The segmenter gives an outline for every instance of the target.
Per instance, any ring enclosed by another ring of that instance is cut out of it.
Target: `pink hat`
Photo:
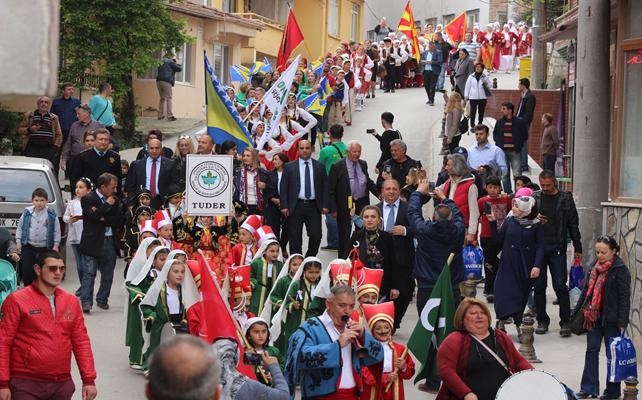
[[[532,188],[522,187],[515,193],[515,198],[526,196],[532,196],[533,192]]]

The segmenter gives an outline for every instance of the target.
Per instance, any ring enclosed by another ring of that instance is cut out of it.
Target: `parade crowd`
[[[460,43],[451,43],[441,25],[427,25],[419,34],[419,50],[381,19],[374,42],[348,43],[313,62],[301,61],[278,127],[267,127],[272,116],[261,99],[280,74],[276,71],[263,74],[226,90],[256,144],[267,128],[272,134],[263,148],[244,147],[232,139],[217,144],[211,136],[179,136],[174,150],[163,146],[163,132],[151,129],[135,161],[122,160],[112,134],[115,119],[109,99],[112,87],[105,83],[88,105],[73,98],[74,85],[64,84],[60,99],[39,98],[36,110],[25,115],[21,130],[25,156],[45,158],[68,175],[73,193],[64,217],[81,284],[74,296],[58,288],[66,271],[60,252],[61,228],[43,189],[33,188],[33,205],[25,209],[7,257],[18,264],[23,287],[5,299],[0,314],[0,399],[69,399],[75,389],[70,374],[71,352],[76,357],[83,383],[83,399],[94,399],[96,373],[83,315],[110,308],[113,278],[118,257],[125,260],[126,338],[130,368],[148,375],[148,398],[209,398],[242,399],[258,398],[289,399],[299,391],[303,399],[404,399],[403,382],[415,376],[415,364],[406,345],[394,339],[413,296],[420,315],[450,257],[451,285],[458,307],[453,318],[455,330],[438,348],[438,374],[432,374],[418,387],[443,399],[494,399],[498,388],[512,373],[532,368],[515,347],[506,330],[511,323],[520,337],[524,313],[537,319],[536,334],[546,334],[551,329],[546,299],[547,276],[550,272],[560,313],[560,337],[570,337],[572,317],[581,314],[589,334],[580,398],[599,396],[598,357],[601,342],[627,328],[630,303],[630,276],[613,238],[599,237],[595,246],[596,257],[577,305],[570,303],[566,254],[571,243],[578,261],[583,253],[573,194],[558,189],[554,168],[558,141],[551,115],[534,116],[535,101],[527,79],[520,80],[521,104],[505,103],[494,129],[483,123],[489,89],[488,72],[515,70],[518,57],[530,53],[531,37],[526,24],[475,26]],[[442,171],[427,171],[420,160],[413,159],[391,112],[381,113],[380,128],[367,130],[382,152],[375,166],[367,166],[359,140],[344,141],[344,129],[375,96],[414,86],[425,87],[429,106],[435,106],[435,92],[445,93],[443,137],[449,149]],[[234,211],[229,217],[189,215],[185,212],[186,159],[189,154],[223,154],[233,156]],[[484,299],[462,298],[460,284],[465,280],[463,246],[481,246],[484,254]],[[547,128],[544,169],[535,183],[526,176],[528,130],[537,116]],[[208,300],[217,295],[238,335],[215,338],[218,327],[207,324]],[[327,230],[325,250],[336,251],[337,258],[326,265],[317,256],[322,244],[322,220]],[[603,399],[620,397],[620,383],[607,382]],[[474,132],[477,143],[469,148],[459,147],[461,133]],[[321,108],[307,107],[306,97],[319,94]],[[435,213],[425,219],[422,207],[432,201]],[[453,90],[444,89],[445,77],[449,75]],[[493,305],[497,319],[493,324],[488,303]],[[210,340],[210,347],[190,336]],[[163,83],[161,96],[172,89]]]

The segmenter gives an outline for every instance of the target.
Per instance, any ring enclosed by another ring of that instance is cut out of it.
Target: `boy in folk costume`
[[[255,238],[258,238],[259,249],[256,254],[250,266],[251,270],[250,279],[252,290],[252,297],[250,305],[250,312],[256,315],[261,315],[268,296],[279,277],[284,276],[281,273],[283,266],[280,244],[269,226],[264,226],[255,232]]]
[[[250,265],[245,265],[243,266],[233,266],[228,269],[229,285],[229,301],[234,317],[238,321],[239,326],[243,326],[247,322],[249,318],[256,317],[249,309],[251,298],[250,271]]]
[[[147,371],[150,356],[156,350],[162,339],[161,335],[166,325],[171,324],[172,329],[177,333],[187,333],[187,310],[199,301],[199,294],[191,274],[184,261],[168,257],[156,279],[147,292],[140,304],[140,309],[142,314],[145,340],[145,351],[143,357],[143,369]],[[173,256],[180,254],[186,257],[185,252],[177,251]]]
[[[411,379],[415,372],[414,362],[405,345],[392,341],[392,335],[394,323],[394,302],[390,301],[384,303],[371,305],[367,304],[363,305],[363,310],[373,337],[381,343],[384,351],[383,372],[380,383],[376,381],[375,375],[366,367],[362,368],[362,372],[364,387],[361,400],[377,399],[377,389],[379,389],[379,399],[386,400],[404,400],[403,380]]]
[[[168,186],[168,192],[165,198],[165,205],[164,209],[167,210],[170,219],[173,221],[177,218],[182,216],[183,212],[183,203],[184,191],[177,184],[173,183]]]
[[[166,247],[171,250],[178,249],[180,246],[174,241],[173,228],[173,223],[171,219],[167,210],[158,210],[154,215],[154,219],[156,223],[157,233],[159,239],[163,244]]]
[[[366,318],[364,317],[363,305],[370,304],[377,304],[383,275],[383,270],[377,269],[373,269],[364,267],[362,270],[363,274],[362,273],[363,278],[358,287],[357,294],[357,305],[351,319],[360,323],[367,328]]]
[[[228,261],[230,265],[250,265],[258,249],[258,247],[255,241],[254,233],[263,225],[263,218],[258,215],[249,215],[239,228],[239,243],[233,246]]]
[[[147,206],[139,206],[134,212],[133,217],[126,229],[123,239],[124,259],[126,263],[130,262],[141,240],[141,234],[146,222],[148,221],[152,222],[152,209]],[[154,236],[156,235],[156,227],[152,225]]]

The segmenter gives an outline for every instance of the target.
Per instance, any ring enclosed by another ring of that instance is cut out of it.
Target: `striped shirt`
[[[52,124],[52,118],[50,113],[46,113],[42,116],[37,109],[36,111],[33,112],[32,120],[29,128],[34,125],[38,125],[38,129],[34,131],[30,131],[29,140],[29,144],[46,146],[47,145],[54,145],[54,136]]]
[[[480,49],[480,44],[474,41],[471,41],[470,43],[463,41],[465,42],[461,42],[458,46],[458,50],[464,48],[468,51],[469,55],[469,56],[473,62],[476,60],[478,52]]]
[[[512,119],[506,119],[503,126],[504,147],[504,151],[515,151],[515,147],[512,132]]]

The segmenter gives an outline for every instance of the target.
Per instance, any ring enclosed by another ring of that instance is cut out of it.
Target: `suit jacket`
[[[146,187],[146,165],[147,159],[133,161],[130,167],[127,176],[126,182],[128,198],[128,203],[134,205],[137,190]],[[155,209],[161,209],[164,202],[164,198],[168,191],[168,187],[172,180],[172,173],[175,164],[175,160],[166,158],[162,156],[160,158],[160,167],[157,171],[158,175],[158,192],[150,205]]]
[[[383,292],[384,288],[387,290],[401,288],[401,281],[404,276],[398,273],[397,266],[395,262],[396,258],[395,248],[392,242],[392,235],[386,231],[380,230],[378,232],[379,236],[375,243],[370,243],[380,252],[382,259],[381,264],[379,268],[384,270],[381,287],[382,289],[381,294],[385,295],[389,294]],[[366,267],[377,269],[378,267],[369,263],[367,257],[368,246],[366,242],[366,230],[363,228],[353,232],[349,242],[352,244],[359,242],[359,257]]]
[[[520,104],[517,108],[518,112],[517,116],[523,119],[526,124],[527,128],[529,128],[533,120],[536,103],[536,98],[534,94],[528,89],[525,95],[520,101]]]
[[[102,257],[105,234],[105,230],[108,226],[112,228],[113,245],[117,247],[116,237],[117,231],[124,225],[125,219],[124,215],[121,210],[119,201],[112,205],[107,203],[103,203],[97,193],[93,191],[81,199],[81,205],[83,212],[83,231],[80,243],[80,251],[82,254],[97,258]]]
[[[414,264],[415,251],[413,239],[414,239],[415,229],[410,224],[407,213],[408,209],[408,204],[403,200],[399,202],[399,209],[395,221],[395,225],[403,225],[406,229],[406,236],[399,236],[393,235],[393,243],[395,254],[395,259],[397,265],[412,269]],[[383,217],[383,209],[385,202],[381,202],[376,205],[381,210],[381,214]]]
[[[281,203],[280,208],[289,210],[291,216],[296,209],[300,188],[301,190],[301,179],[299,167],[299,160],[294,160],[285,165],[281,181],[280,190]],[[325,168],[321,163],[314,159],[310,159],[313,176],[315,192],[315,202],[320,214],[324,206],[324,201],[326,178]]]
[[[119,154],[108,149],[102,157],[92,148],[84,151],[77,155],[69,169],[70,183],[72,194],[76,183],[81,177],[89,178],[96,187],[97,180],[100,175],[104,173],[110,173],[116,176],[117,180],[117,192],[122,194],[121,181],[121,159]]]
[[[332,165],[329,175],[327,187],[327,194],[325,197],[325,207],[331,212],[337,212],[343,214],[349,214],[348,203],[348,198],[351,194],[350,182],[348,168],[346,158],[344,158]],[[367,180],[366,185],[366,197],[369,197],[368,191],[378,197],[379,192],[374,181],[369,177],[366,160],[357,160]]]

